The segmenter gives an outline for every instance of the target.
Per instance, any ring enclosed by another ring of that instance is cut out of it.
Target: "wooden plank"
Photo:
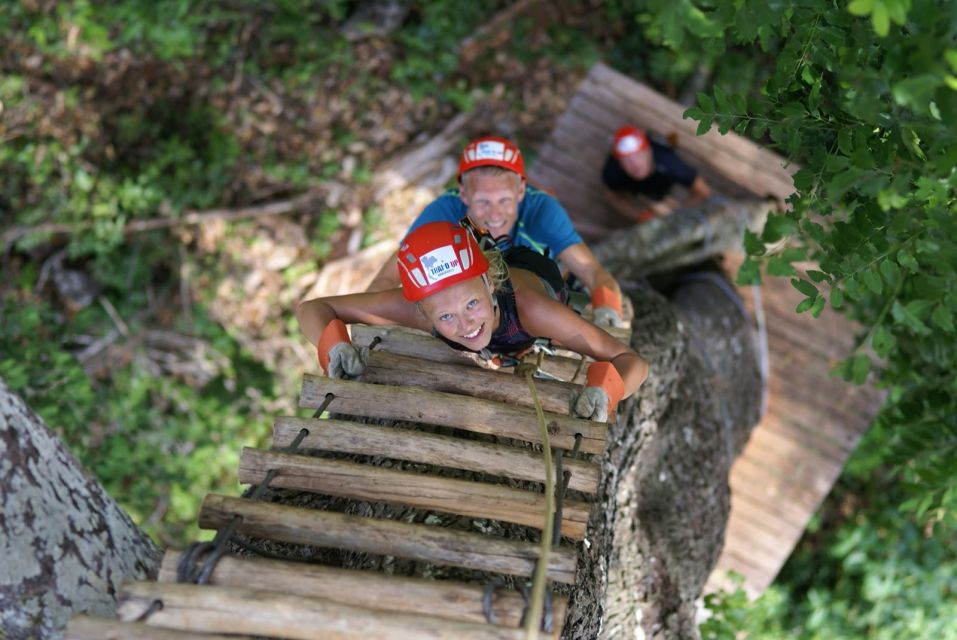
[[[473,396],[507,404],[535,408],[525,376],[504,375],[500,372],[452,364],[434,362],[373,349],[369,356],[368,369],[358,379],[363,382],[399,386],[416,386],[442,392]],[[568,416],[570,400],[582,389],[579,384],[546,380],[536,380],[536,390],[544,410]]]
[[[776,436],[797,441],[804,447],[811,449],[828,459],[838,462],[843,466],[850,452],[847,447],[835,442],[832,438],[823,435],[811,428],[804,427],[796,421],[786,416],[782,412],[774,411],[766,414],[757,428]]]
[[[493,538],[485,535],[426,525],[404,523],[240,499],[210,494],[204,500],[200,515],[200,527],[209,529],[223,527],[237,515],[243,517],[238,531],[248,535],[296,544],[304,544],[400,557],[420,561],[523,576],[531,576],[539,548],[537,544]],[[554,546],[549,559],[549,578],[564,583],[574,583],[577,554],[572,548]]]
[[[432,615],[457,620],[481,623],[485,622],[482,606],[484,586],[454,581],[403,577],[368,571],[359,571],[304,563],[227,555],[220,559],[210,577],[210,584],[229,587],[244,587],[253,583],[258,590],[283,592],[292,595],[322,598],[336,602],[391,611]],[[509,627],[519,627],[524,607],[524,598],[516,590],[497,590],[491,606],[499,625]],[[166,551],[157,580],[175,583],[177,565],[182,553],[175,551]],[[559,635],[568,600],[562,596],[553,596],[555,636]]]
[[[112,619],[97,618],[81,614],[71,618],[64,632],[63,640],[242,640],[251,636],[226,635],[199,633],[190,633],[179,630],[150,626],[146,624],[134,622],[128,622]]]
[[[150,617],[150,624],[189,631],[225,633],[244,633],[267,637],[312,640],[318,637],[330,640],[365,640],[369,638],[422,639],[519,640],[525,636],[522,630],[493,625],[454,621],[433,616],[392,612],[346,605],[319,598],[290,595],[244,588],[203,586],[173,583],[134,582],[123,585],[120,596],[122,601],[117,612],[126,619],[134,618],[155,599],[162,600],[164,607]]]
[[[437,339],[415,330],[402,327],[381,326],[351,325],[352,339],[357,346],[368,346],[375,337],[382,338],[377,348],[391,353],[422,358],[429,360],[458,364],[465,362],[472,362],[468,356],[451,348]],[[575,374],[578,370],[578,359],[574,359],[546,356],[542,370],[565,381],[575,382]],[[512,369],[503,369],[498,372],[505,375],[514,373]]]
[[[736,464],[740,464],[743,470],[747,470],[748,475],[760,484],[762,491],[769,492],[776,496],[782,496],[787,500],[808,510],[808,515],[813,511],[822,497],[821,492],[811,487],[805,487],[796,483],[794,478],[783,474],[760,461],[753,460],[748,458],[739,458]]]
[[[749,509],[764,514],[768,519],[779,520],[796,525],[805,526],[809,515],[807,506],[790,501],[783,487],[776,484],[772,485],[766,484],[759,486],[758,482],[767,482],[766,476],[755,478],[739,469],[735,473],[731,488],[731,502],[732,516],[737,505],[747,505]]]
[[[402,388],[327,378],[305,374],[299,405],[305,408],[318,408],[329,392],[336,397],[330,407],[331,412],[377,418],[410,421],[445,426],[540,444],[539,425],[535,411],[524,407],[513,407],[487,400],[414,388]],[[581,451],[588,453],[603,453],[607,431],[607,424],[545,412],[552,447],[573,449],[576,434],[581,434]]]
[[[289,446],[303,428],[310,432],[302,442],[301,448],[378,456],[414,462],[455,468],[544,483],[543,457],[541,453],[525,449],[412,430],[342,421],[281,417],[274,422],[273,447],[282,449]],[[600,470],[596,464],[567,457],[563,462],[563,468],[571,472],[569,488],[577,491],[596,493]]]
[[[272,468],[279,472],[271,482],[271,487],[294,489],[352,499],[403,505],[428,510],[500,521],[543,529],[546,516],[544,494],[506,486],[392,469],[341,460],[332,460],[301,455],[266,451],[247,447],[242,450],[239,466],[239,482],[247,484],[260,484]],[[563,506],[561,534],[577,540],[584,539],[591,506],[582,501],[566,499]]]
[[[822,408],[815,402],[809,402],[803,399],[792,397],[792,390],[786,388],[782,389],[779,381],[769,379],[768,411],[794,427],[804,429],[815,434],[818,439],[831,443],[841,450],[849,452],[853,449],[859,438],[859,433],[866,429],[866,424],[857,418],[845,416],[835,410]],[[848,428],[849,421],[865,425],[854,428]]]

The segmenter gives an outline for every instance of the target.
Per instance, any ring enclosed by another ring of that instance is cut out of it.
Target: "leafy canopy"
[[[748,234],[744,241],[749,255],[738,276],[740,283],[760,282],[762,266],[767,275],[787,277],[805,297],[796,310],[818,316],[828,304],[860,322],[864,328],[853,354],[834,369],[836,374],[861,384],[873,373],[876,383],[888,390],[888,399],[877,420],[892,429],[889,459],[899,464],[906,477],[918,490],[908,505],[941,517],[957,505],[957,349],[954,317],[957,312],[957,220],[954,216],[957,152],[957,17],[951,2],[932,0],[855,0],[849,4],[819,0],[788,2],[741,0],[730,2],[686,1],[669,8],[689,17],[683,28],[667,31],[670,45],[681,46],[685,39],[708,33],[710,47],[752,47],[755,56],[774,54],[774,71],[756,92],[745,95],[716,87],[685,114],[698,120],[701,133],[715,124],[721,132],[733,131],[768,140],[798,166],[789,212],[771,216],[761,234]],[[816,261],[818,268],[799,273],[793,262]],[[665,26],[676,21],[664,12],[659,15]]]

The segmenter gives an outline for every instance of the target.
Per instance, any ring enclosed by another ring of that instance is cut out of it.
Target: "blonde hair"
[[[498,292],[502,287],[509,276],[509,269],[502,252],[496,247],[487,247],[482,249],[483,254],[489,262],[488,276],[492,289],[492,293]]]
[[[491,165],[486,166],[482,166],[471,169],[463,173],[461,177],[462,188],[466,188],[466,178],[469,176],[504,176],[508,175],[516,177],[516,189],[521,185],[522,176],[515,171],[502,167]]]

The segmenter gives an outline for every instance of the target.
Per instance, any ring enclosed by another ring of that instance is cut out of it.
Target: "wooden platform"
[[[828,375],[829,368],[852,349],[854,328],[842,316],[826,311],[818,320],[793,312],[801,297],[784,278],[765,281],[760,293],[767,326],[769,370],[767,411],[730,473],[732,504],[724,549],[706,588],[711,591],[728,584],[727,573],[732,570],[744,576],[746,590],[754,596],[762,592],[773,580],[803,532],[808,521],[830,489],[880,404],[880,395],[871,389],[849,385]],[[676,140],[678,153],[705,177],[715,192],[730,198],[771,197],[783,202],[794,188],[782,158],[733,133],[721,137],[716,130],[696,137],[697,122],[680,117],[686,108],[600,63],[590,71],[529,170],[530,181],[558,196],[586,240],[597,241],[629,223],[620,222],[605,201],[599,174],[616,129],[624,123],[636,124],[663,138]],[[754,318],[754,295],[748,288],[740,292]],[[742,256],[725,256],[726,263],[735,270]]]

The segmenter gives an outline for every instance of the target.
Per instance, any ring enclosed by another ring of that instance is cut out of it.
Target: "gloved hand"
[[[571,411],[576,417],[594,420],[600,422],[607,422],[608,418],[609,399],[607,393],[600,387],[586,386],[577,396],[572,399]]]
[[[591,301],[594,313],[594,323],[599,326],[603,326],[622,327],[622,304],[620,295],[608,286],[599,286],[592,292]]]
[[[581,393],[572,400],[571,409],[575,416],[602,422],[607,422],[610,412],[615,409],[624,395],[624,383],[620,375],[611,362],[595,362],[589,365],[586,377],[586,384]]]
[[[354,377],[362,374],[368,365],[369,349],[366,347],[359,349],[352,344],[344,323],[338,319],[334,319],[324,328],[317,345],[317,354],[320,365],[330,378],[342,378],[346,376]]]
[[[594,324],[601,327],[614,327],[619,328],[623,326],[620,312],[611,307],[601,306],[594,309],[593,318],[594,316]]]
[[[337,342],[328,353],[329,362],[327,370],[328,377],[333,378],[358,377],[365,371],[368,365],[369,351],[368,347],[359,348],[349,342]]]

